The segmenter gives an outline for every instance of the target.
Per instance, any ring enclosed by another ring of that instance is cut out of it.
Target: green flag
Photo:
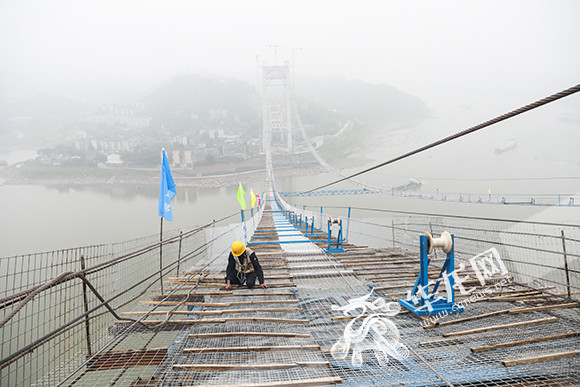
[[[245,193],[241,184],[240,182],[237,195],[237,199],[240,204],[242,210],[245,210],[247,207],[245,202],[244,195]]]

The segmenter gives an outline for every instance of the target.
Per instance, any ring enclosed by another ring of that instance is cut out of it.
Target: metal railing
[[[548,288],[551,293],[580,301],[580,225],[489,219],[473,217],[427,214],[413,214],[371,208],[292,206],[287,203],[278,195],[277,200],[284,209],[296,212],[297,216],[314,217],[315,227],[324,232],[328,232],[328,221],[330,217],[342,216],[344,227],[343,236],[344,240],[357,245],[378,248],[389,246],[399,247],[418,252],[419,236],[426,232],[437,235],[444,231],[448,231],[455,236],[457,261],[467,265],[469,259],[492,248],[496,249],[514,281],[536,288]]]
[[[146,292],[160,291],[160,279],[165,280],[172,274],[185,271],[198,262],[226,254],[234,239],[249,240],[259,222],[261,212],[245,211],[242,215],[245,223],[233,223],[241,214],[235,214],[193,230],[168,232],[160,243],[158,235],[111,245],[98,245],[30,255],[0,258],[0,292],[2,355],[0,375],[3,385],[19,386],[34,385],[56,385],[79,371],[91,356],[107,347],[118,335],[108,328],[122,318],[121,312],[132,310]],[[276,199],[283,208],[314,219],[315,227],[326,233],[329,217],[341,216],[343,221],[343,236],[346,241],[362,246],[377,248],[396,246],[413,251],[417,248],[419,235],[427,231],[435,236],[446,230],[455,235],[457,261],[466,263],[470,258],[491,248],[496,248],[514,281],[536,288],[548,288],[549,292],[577,300],[580,290],[580,226],[549,223],[501,220],[429,214],[413,214],[364,208],[290,206],[273,190]],[[159,250],[161,246],[163,253],[161,265]]]
[[[0,258],[0,332],[2,344],[0,366],[0,384],[5,386],[56,385],[108,344],[115,336],[108,328],[116,321],[130,319],[121,317],[121,313],[132,309],[147,292],[160,290],[167,277],[187,270],[200,260],[212,259],[227,252],[233,239],[247,240],[254,232],[262,213],[261,209],[243,211],[191,230],[164,232],[161,242],[158,235],[109,245],[98,245],[41,253]]]

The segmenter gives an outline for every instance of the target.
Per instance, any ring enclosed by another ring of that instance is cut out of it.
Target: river
[[[580,154],[577,149],[580,139],[578,109],[559,105],[541,114],[532,113],[491,127],[485,132],[477,133],[361,176],[359,181],[386,189],[408,183],[411,176],[424,182],[417,192],[434,199],[405,198],[388,195],[370,195],[288,198],[289,202],[301,206],[343,207],[328,211],[341,216],[346,216],[346,207],[380,208],[393,210],[520,219],[532,219],[537,221],[579,223],[580,207],[509,206],[485,203],[489,197],[498,202],[503,196],[513,201],[546,200],[554,202],[560,193],[563,205],[573,196],[580,203]],[[122,241],[159,233],[159,218],[157,214],[158,187],[145,185],[4,185],[0,184],[0,257]],[[416,125],[403,126],[376,139],[364,152],[371,165],[387,160],[478,122],[463,117],[455,106],[449,113],[431,119]],[[219,188],[177,187],[177,196],[173,200],[174,222],[165,222],[164,229],[187,229],[239,211],[236,185]],[[279,191],[301,191],[314,188],[335,180],[336,176],[329,174],[277,178]],[[20,152],[0,153],[0,159],[11,163],[35,156],[33,149]],[[451,199],[461,194],[465,201],[483,199],[483,203],[464,203],[440,200],[446,195]],[[248,202],[250,189],[257,193],[264,189],[264,181],[245,187]],[[346,182],[325,189],[357,189]],[[514,142],[518,145],[499,153],[494,151]],[[353,172],[362,169],[358,167],[345,172]]]

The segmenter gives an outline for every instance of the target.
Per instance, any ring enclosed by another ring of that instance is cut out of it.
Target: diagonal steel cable
[[[419,153],[472,133],[484,128],[529,111],[562,98],[572,95],[580,90],[580,84],[547,97],[487,121],[436,141],[394,158],[364,170],[334,181],[332,182],[304,192],[305,193],[313,192],[352,178],[393,163]]]

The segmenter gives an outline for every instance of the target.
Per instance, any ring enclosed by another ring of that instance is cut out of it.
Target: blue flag
[[[170,169],[169,163],[166,155],[163,149],[162,154],[161,181],[160,186],[159,205],[158,212],[159,216],[164,218],[169,221],[173,221],[173,215],[171,206],[170,202],[172,198],[176,195],[176,188]]]

